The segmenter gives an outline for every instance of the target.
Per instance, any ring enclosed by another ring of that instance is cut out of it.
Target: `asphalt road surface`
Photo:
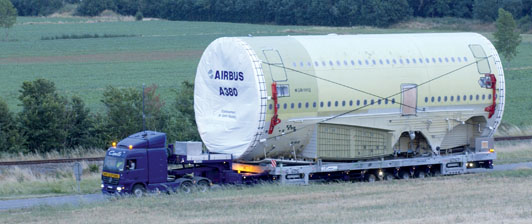
[[[0,212],[8,210],[13,209],[27,208],[35,206],[44,205],[55,206],[67,204],[73,205],[77,205],[85,203],[93,203],[102,201],[107,200],[105,196],[100,193],[95,194],[78,195],[60,196],[55,197],[35,198],[26,199],[6,200],[0,200]],[[467,171],[470,173],[476,173],[485,172],[500,171],[520,169],[527,168],[532,168],[532,162],[522,162],[524,163],[519,163],[496,165],[495,164],[494,169],[490,170],[484,169],[471,169]]]

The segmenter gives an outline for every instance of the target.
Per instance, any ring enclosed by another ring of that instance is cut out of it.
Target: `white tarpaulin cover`
[[[264,112],[261,113],[261,106],[265,107],[265,100],[261,100],[261,89],[265,89],[259,85],[264,85],[262,71],[254,53],[249,46],[237,38],[220,38],[211,43],[204,52],[199,63],[195,79],[194,100],[195,115],[199,133],[209,152],[233,154],[234,158],[238,158],[243,154],[254,147],[256,143],[264,125]]]

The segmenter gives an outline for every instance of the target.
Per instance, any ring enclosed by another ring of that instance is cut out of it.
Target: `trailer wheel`
[[[376,178],[375,174],[368,174],[366,177],[366,181],[372,183],[370,182],[375,182],[377,180],[377,176]]]
[[[410,179],[410,173],[406,171],[401,171],[399,175],[400,178],[403,179]]]
[[[210,185],[209,181],[205,180],[202,180],[198,182],[196,187],[199,192],[205,192],[209,190],[210,186]]]
[[[394,180],[395,178],[395,176],[391,173],[387,172],[384,174],[384,178],[383,179],[387,181]]]
[[[140,184],[138,184],[134,186],[132,190],[133,194],[138,198],[144,196],[144,195],[146,192],[146,190],[144,186]]]
[[[187,193],[187,194],[192,192],[192,188],[193,186],[192,182],[188,181],[183,181],[185,182],[182,182],[179,188],[181,192],[186,193]]]
[[[417,174],[417,178],[422,179],[423,179],[427,176],[426,175],[424,171],[419,171]]]

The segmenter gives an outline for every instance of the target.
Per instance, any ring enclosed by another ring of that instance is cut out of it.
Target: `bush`
[[[23,140],[19,132],[18,128],[14,119],[13,113],[9,111],[8,107],[4,100],[0,98],[0,152],[15,153],[24,151],[22,147]]]
[[[51,14],[55,12],[63,7],[63,0],[11,0],[11,1],[17,10],[19,16],[46,16]]]
[[[65,139],[66,135],[64,118],[66,114],[65,108],[66,100],[57,94],[54,82],[43,79],[38,79],[32,82],[27,81],[23,83],[21,93],[19,97],[23,107],[18,117],[22,133],[26,138],[26,147],[32,151],[42,153],[63,148],[63,143]]]
[[[84,0],[80,5],[77,10],[77,14],[79,15],[86,16],[95,16],[99,15],[105,10],[111,10],[116,11],[116,6],[112,0]]]
[[[137,11],[135,15],[135,19],[138,21],[144,20],[143,19],[143,15],[141,11]]]

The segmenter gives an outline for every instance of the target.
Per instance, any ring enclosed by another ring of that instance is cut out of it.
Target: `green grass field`
[[[135,87],[140,89],[143,83],[148,85],[155,84],[159,85],[160,94],[166,102],[171,102],[174,95],[171,91],[176,89],[182,80],[193,80],[197,64],[202,52],[211,41],[221,36],[275,35],[324,34],[332,33],[345,34],[370,33],[437,32],[456,32],[452,26],[444,26],[437,29],[417,28],[402,28],[382,29],[363,27],[335,27],[285,26],[201,22],[190,22],[155,20],[149,21],[120,21],[116,19],[68,17],[19,17],[15,26],[10,32],[10,42],[0,41],[0,78],[0,97],[4,98],[12,110],[19,111],[18,100],[19,90],[23,81],[45,78],[55,82],[61,94],[68,96],[77,95],[83,98],[93,112],[100,112],[103,107],[100,101],[103,92],[108,85],[120,87]],[[519,48],[520,53],[512,63],[505,62],[507,91],[507,100],[504,121],[516,125],[532,125],[532,101],[528,84],[532,82],[532,39],[532,35],[523,35],[523,42]],[[40,38],[66,35],[81,35],[83,34],[133,35],[130,37],[74,39],[42,40]],[[491,34],[483,30],[479,31],[490,38]]]
[[[231,188],[203,193],[152,196],[143,198],[127,198],[77,206],[61,206],[57,207],[43,206],[34,208],[0,212],[0,223],[530,223],[532,219],[532,192],[529,188],[532,184],[532,169],[523,170],[431,178],[421,180],[417,179],[405,181],[399,180],[370,183],[359,182],[355,183],[346,182],[327,184],[313,184],[306,186],[285,186],[268,184],[241,188]]]

